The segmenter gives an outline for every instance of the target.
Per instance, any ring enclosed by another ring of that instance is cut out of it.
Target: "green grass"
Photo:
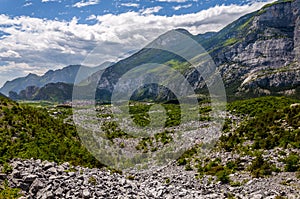
[[[238,42],[240,40],[236,38],[229,38],[231,39],[227,39],[223,44],[223,46],[229,46],[234,44]]]

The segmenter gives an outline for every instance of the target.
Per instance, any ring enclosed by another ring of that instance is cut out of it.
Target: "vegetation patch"
[[[49,116],[47,109],[41,108],[36,108],[32,106],[21,105],[6,98],[0,98],[0,143],[1,141],[0,150],[0,164],[4,164],[14,158],[30,159],[31,158],[59,162],[57,163],[69,162],[74,165],[80,165],[90,167],[102,167],[103,165],[93,157],[81,143],[78,135],[75,126],[64,123],[63,118],[56,118]]]

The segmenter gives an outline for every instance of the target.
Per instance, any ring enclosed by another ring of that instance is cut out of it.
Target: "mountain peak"
[[[26,77],[37,77],[39,76],[33,73],[29,73]]]

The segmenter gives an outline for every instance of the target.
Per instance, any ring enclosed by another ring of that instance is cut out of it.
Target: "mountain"
[[[191,35],[188,31],[181,29],[175,30],[189,36],[203,46],[213,59],[224,81],[227,93],[230,98],[266,95],[295,95],[300,96],[300,67],[299,63],[300,57],[299,43],[300,39],[300,31],[299,0],[287,0],[276,2],[265,6],[261,9],[255,12],[248,14],[233,22],[217,33],[209,33],[202,35]],[[193,51],[190,46],[186,46],[183,41],[171,39],[174,35],[174,31],[169,31],[135,54],[109,67],[105,70],[91,78],[97,80],[101,77],[97,91],[97,98],[105,100],[109,99],[114,87],[122,76],[127,72],[136,67],[146,63],[151,63],[166,64],[172,60],[179,63],[179,65],[184,66],[186,60],[179,56],[159,49],[151,48],[151,45],[159,43],[179,49],[182,52]],[[200,91],[206,89],[199,73],[195,70],[189,68],[181,71],[194,89]],[[149,89],[155,92],[166,92],[166,89]],[[195,57],[201,53],[195,53]],[[159,94],[151,93],[157,96]]]
[[[18,94],[16,92],[10,91],[9,94],[10,98],[14,100],[39,100],[58,101],[62,101],[71,100],[72,98],[73,84],[69,84],[61,82],[56,82],[58,83],[49,83],[40,88],[35,86],[29,86]]]
[[[95,68],[93,72],[82,75],[82,80],[79,85],[85,96],[94,96],[86,90],[97,87],[96,98],[105,101],[110,100],[114,88],[122,76],[133,69],[144,64],[150,63],[163,64],[167,65],[183,74],[195,91],[202,93],[207,93],[207,88],[199,71],[192,68],[185,58],[168,51],[156,47],[162,46],[166,49],[172,49],[191,58],[200,57],[203,53],[176,36],[178,32],[198,42],[209,54],[217,66],[217,70],[221,75],[225,85],[227,96],[231,99],[265,95],[281,95],[300,96],[300,49],[300,31],[299,0],[284,0],[267,5],[255,12],[246,15],[233,22],[218,32],[210,32],[198,35],[192,35],[187,30],[181,29],[169,31],[160,36],[144,48],[127,58],[113,64]],[[40,88],[48,83],[62,82],[67,83],[73,83],[75,75],[78,71],[79,66],[71,66],[57,71],[50,71],[41,77],[31,74],[24,78],[20,78],[6,84],[0,91],[5,94],[10,90],[19,92],[23,90],[20,96],[24,96],[24,92],[30,95],[31,97],[37,95],[34,87],[25,88],[31,85]],[[152,84],[138,89],[135,93],[134,99],[149,98],[168,100],[174,97],[173,93],[165,87]],[[135,82],[141,81],[142,76],[132,77],[126,84],[122,85],[124,89]],[[185,86],[178,86],[179,90]],[[63,73],[68,70],[68,74]],[[153,78],[150,73],[149,78]]]
[[[3,98],[7,97],[1,93],[0,92],[0,97]]]
[[[77,80],[82,81],[95,72],[112,63],[108,62],[100,65],[96,67],[89,67],[78,65],[70,65],[61,69],[55,70],[56,71],[50,70],[43,75],[39,76],[35,74],[29,74],[25,77],[18,78],[11,81],[7,81],[4,85],[0,90],[3,94],[8,95],[10,91],[12,91],[18,93],[22,90],[26,89],[29,86],[41,87],[49,83],[55,83],[59,82],[70,83],[74,83],[78,71],[80,68],[81,73]]]
[[[248,15],[231,24],[214,36],[213,40],[220,35],[226,35],[226,41],[216,46],[212,49],[210,54],[218,66],[226,86],[230,90],[229,94],[236,94],[243,95],[251,94],[258,95],[281,94],[299,95],[300,75],[299,57],[300,57],[299,45],[300,37],[300,1],[292,1],[276,2],[272,4],[264,6],[261,10]]]

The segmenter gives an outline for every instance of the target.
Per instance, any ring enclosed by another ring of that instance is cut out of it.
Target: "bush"
[[[216,173],[217,179],[217,180],[222,182],[223,183],[229,183],[230,181],[229,175],[226,169],[224,170],[222,170]]]
[[[291,153],[288,157],[284,159],[285,166],[284,168],[286,172],[293,172],[297,171],[300,167],[300,160],[299,155]]]
[[[266,175],[271,175],[272,173],[271,166],[268,162],[263,159],[262,154],[257,154],[255,159],[253,160],[251,165],[249,169],[252,175],[257,178],[260,177],[262,177]]]

